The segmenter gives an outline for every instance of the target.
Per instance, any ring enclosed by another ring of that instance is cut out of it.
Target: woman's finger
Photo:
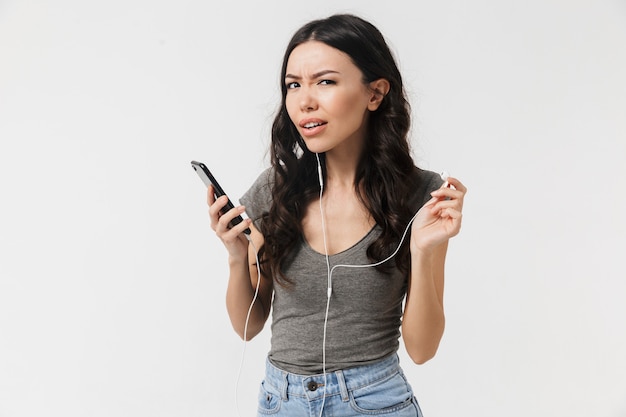
[[[449,208],[457,210],[460,212],[462,208],[462,203],[458,200],[441,200],[431,206],[431,211],[434,213],[439,212],[441,211]]]
[[[462,200],[465,194],[463,191],[452,188],[443,187],[431,192],[432,196],[440,198],[446,198]]]
[[[454,187],[457,190],[463,193],[464,195],[467,191],[467,188],[461,182],[461,181],[456,178],[452,177],[448,177],[447,179],[448,183]]]
[[[210,207],[215,201],[215,196],[214,189],[212,185],[209,185],[207,188],[207,203]]]
[[[218,225],[219,231],[217,228],[215,232],[220,231],[218,232],[223,233],[230,229],[231,229],[231,223],[233,219],[239,216],[245,212],[245,206],[239,206],[231,209],[227,212],[220,215],[218,219]]]
[[[225,196],[222,196],[214,201],[209,207],[209,215],[211,222],[211,226],[213,230],[216,230],[219,220],[222,215],[221,211],[227,203],[229,199]]]

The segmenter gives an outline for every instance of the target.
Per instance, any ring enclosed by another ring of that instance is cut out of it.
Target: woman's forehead
[[[286,73],[299,76],[308,75],[330,70],[341,73],[356,69],[358,70],[348,55],[341,51],[322,42],[316,41],[308,41],[297,46],[291,53],[287,62],[287,69]],[[299,72],[305,72],[309,74],[299,74]]]

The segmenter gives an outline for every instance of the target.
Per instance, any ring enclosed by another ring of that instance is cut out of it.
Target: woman
[[[295,33],[285,52],[281,73],[282,102],[272,128],[271,165],[242,198],[243,205],[221,214],[227,198],[214,199],[212,189],[207,193],[211,226],[227,249],[230,272],[227,293],[227,309],[233,326],[239,335],[249,340],[261,331],[272,309],[272,341],[259,400],[259,415],[294,416],[350,416],[376,414],[391,416],[421,416],[419,407],[397,361],[400,333],[411,359],[420,365],[434,356],[444,329],[443,290],[445,257],[448,239],[459,232],[465,186],[452,177],[444,186],[439,175],[414,167],[407,137],[411,120],[400,73],[381,33],[371,24],[353,15],[336,15],[309,23]],[[250,219],[230,228],[229,221],[246,211]],[[392,255],[399,248],[397,255],[375,267],[353,268],[345,266],[379,263]],[[258,284],[258,298],[246,318]],[[249,227],[251,245],[242,232]],[[403,234],[410,224],[409,237],[403,240]],[[257,265],[255,248],[259,248]]]

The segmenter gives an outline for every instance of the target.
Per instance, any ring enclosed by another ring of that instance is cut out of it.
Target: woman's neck
[[[326,154],[325,160],[326,170],[326,184],[327,188],[333,188],[337,187],[343,189],[347,189],[354,188],[354,184],[355,180],[358,163],[357,159],[353,157],[347,158],[343,156],[339,156]]]
[[[352,146],[348,147],[336,148],[325,153],[326,177],[326,181],[329,186],[336,186],[345,189],[353,188],[357,170],[361,158],[362,150],[362,146]]]

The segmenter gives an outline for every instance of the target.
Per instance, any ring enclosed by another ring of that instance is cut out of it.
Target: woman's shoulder
[[[274,180],[274,169],[272,167],[264,169],[251,186],[240,199],[240,203],[246,207],[246,212],[249,217],[254,220],[260,219],[270,208],[272,200],[272,191]]]
[[[273,167],[268,167],[261,172],[251,187],[252,190],[256,188],[263,191],[267,190],[271,191],[273,185],[274,179],[274,171],[275,171]]]
[[[426,187],[433,186],[437,188],[443,183],[443,179],[442,179],[440,174],[433,171],[428,170],[420,168],[415,165],[412,175],[413,180],[420,183],[424,184]]]
[[[443,180],[438,173],[415,166],[409,178],[411,194],[411,205],[416,209],[418,209],[431,199],[430,193],[443,185]]]

